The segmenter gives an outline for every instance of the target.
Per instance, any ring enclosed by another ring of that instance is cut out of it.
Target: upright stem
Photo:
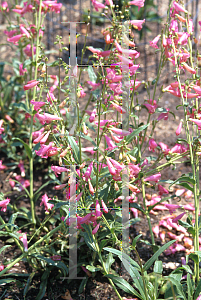
[[[35,65],[35,72],[34,79],[37,80],[38,61],[39,51],[39,32],[41,25],[41,14],[42,0],[40,0],[39,11],[38,17],[36,11],[36,18],[37,36],[36,48]],[[36,222],[35,213],[35,209],[33,188],[33,156],[31,156],[30,161],[30,199],[31,209],[32,221],[35,227]],[[31,117],[30,132],[29,143],[29,147],[31,150],[32,152],[32,141],[33,123],[33,104],[31,107],[31,113],[32,111]],[[36,95],[36,87],[34,87],[33,94],[33,98],[35,101]]]
[[[105,264],[102,258],[101,253],[99,246],[95,237],[94,238],[98,254],[102,265],[105,273],[108,274],[109,274],[109,273],[106,268],[105,265]],[[123,300],[121,296],[115,286],[111,278],[108,278],[109,281],[111,285],[116,293],[118,297],[118,299]]]

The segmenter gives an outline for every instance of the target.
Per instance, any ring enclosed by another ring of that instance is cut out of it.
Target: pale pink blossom
[[[21,159],[18,165],[19,169],[20,167],[21,176],[24,177],[25,177],[25,171],[24,164],[22,160]]]
[[[1,211],[6,212],[7,206],[10,202],[10,200],[8,197],[7,199],[0,201],[0,203]]]
[[[176,11],[188,13],[188,11],[184,9],[184,7],[175,1],[173,3],[173,7]]]
[[[152,230],[154,234],[158,239],[159,235],[159,225],[154,226],[156,227],[152,227]]]
[[[162,186],[163,185],[158,185],[159,195],[162,196],[164,194],[169,194],[169,191]]]
[[[180,121],[179,125],[176,131],[176,134],[177,136],[180,135],[182,128],[182,123],[184,122]]]
[[[46,104],[45,102],[41,101],[35,102],[37,101],[31,100],[30,103],[34,106],[34,110],[38,111],[40,108]]]
[[[92,230],[92,234],[96,234],[99,228],[100,224],[97,224],[95,228]]]
[[[23,70],[23,66],[22,62],[19,66],[19,72],[20,76],[23,76],[27,71],[27,70],[25,67]]]
[[[29,38],[32,36],[30,34],[24,26],[25,25],[20,24],[20,30],[21,34],[25,35],[28,39]]]
[[[160,180],[161,176],[161,174],[159,173],[152,175],[144,179],[144,181],[151,181],[156,183]]]
[[[151,151],[155,152],[155,150],[157,146],[157,144],[154,140],[154,139],[151,138],[149,141],[149,151]]]
[[[163,231],[159,233],[160,239],[163,241],[161,242],[165,242],[165,231]]]
[[[91,0],[92,3],[96,11],[99,11],[97,10],[101,9],[105,8],[105,5],[95,0]]]
[[[164,119],[164,120],[168,120],[169,108],[166,109],[167,112],[163,113],[160,114],[157,119],[158,121]]]
[[[170,204],[164,204],[167,209],[168,207],[170,214],[174,214],[172,213],[177,209],[181,207],[180,205]]]
[[[35,80],[32,80],[28,82],[26,83],[28,84],[24,85],[23,89],[24,87],[24,91],[27,90],[28,90],[38,85],[39,81]]]
[[[1,6],[2,10],[8,12],[9,12],[9,9],[7,1],[2,1]]]
[[[201,130],[201,120],[193,119],[189,118],[191,119],[188,120],[193,122],[198,126],[198,130]]]
[[[162,35],[157,35],[159,36],[156,36],[153,40],[149,42],[151,47],[156,48],[154,49],[158,49],[158,48],[157,44],[161,36]]]
[[[98,200],[96,200],[96,207],[95,205],[96,209],[96,217],[101,217],[102,215],[101,208],[100,210],[100,205]]]
[[[137,28],[139,32],[142,28],[143,23],[145,23],[145,19],[142,20],[133,20],[129,21],[130,25],[131,23],[136,30]]]
[[[134,0],[129,2],[128,1],[128,5],[133,5],[138,6],[138,12],[142,6],[143,8],[144,6],[144,4],[145,0]]]
[[[56,177],[58,177],[58,174],[61,174],[61,172],[66,172],[70,170],[64,167],[56,166],[51,166],[52,171],[55,173]]]
[[[2,264],[0,264],[0,272],[4,270],[4,265]]]
[[[175,193],[176,196],[178,197],[182,195],[185,191],[185,189],[177,189]]]
[[[51,210],[54,206],[54,204],[52,204],[48,203],[49,200],[53,200],[50,198],[48,198],[47,194],[44,194],[42,197],[42,202],[41,200],[40,207],[43,203],[44,204],[46,212],[50,212],[48,211]]]
[[[92,184],[90,180],[91,179],[88,179],[89,189],[90,192],[93,196],[95,192]]]
[[[24,50],[24,52],[27,56],[32,57],[32,49],[31,44],[28,44]],[[36,53],[36,48],[37,47],[33,46],[33,50],[34,56]]]
[[[17,35],[7,39],[7,41],[12,43],[18,45],[18,41],[23,37],[23,34],[18,34],[20,35]]]
[[[19,237],[19,241],[20,239],[23,243],[24,247],[24,251],[27,252],[28,250],[27,236],[26,233],[23,233],[23,235]]]
[[[91,178],[91,173],[93,169],[93,160],[89,165],[85,173],[84,172],[84,177],[83,177],[85,181],[89,181],[87,180]]]
[[[186,213],[187,212],[183,212],[183,213],[179,215],[173,219],[172,220],[173,223],[177,223],[179,219],[180,220]]]
[[[0,170],[3,170],[7,168],[6,166],[2,164],[2,160],[0,160]]]
[[[105,134],[106,143],[107,141],[108,148],[104,149],[107,150],[109,150],[110,151],[116,148],[117,147],[111,139],[106,135]]]
[[[107,213],[108,213],[108,209],[104,201],[102,199],[101,201],[102,207],[104,212]]]
[[[66,187],[66,184],[60,184],[62,185],[57,185],[53,188],[56,190],[60,190]]]

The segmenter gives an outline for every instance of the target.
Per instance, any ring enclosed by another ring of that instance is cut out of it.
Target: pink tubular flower
[[[44,204],[46,212],[50,212],[48,211],[51,210],[54,206],[54,204],[52,204],[48,203],[49,200],[53,200],[50,198],[48,198],[47,194],[44,194],[42,197],[42,202],[41,200],[40,207],[43,203]]]
[[[170,214],[174,214],[172,213],[177,209],[181,207],[180,205],[170,204],[164,204],[167,209],[168,207]]]
[[[3,170],[7,168],[6,166],[2,164],[2,160],[0,160],[0,170]]]
[[[144,105],[148,110],[149,113],[152,114],[154,113],[156,108],[157,108],[157,104],[156,106],[154,105],[152,105],[148,103],[144,103]]]
[[[159,174],[158,172],[157,174],[150,176],[143,180],[146,181],[151,181],[156,183],[160,180],[161,176],[160,172]]]
[[[110,161],[109,158],[106,158],[106,162],[110,173],[111,175],[115,175],[116,174],[116,170],[113,165]]]
[[[7,41],[17,45],[19,40],[23,37],[23,34],[19,34],[21,35],[17,35],[7,39]]]
[[[90,180],[91,179],[88,179],[89,189],[90,192],[93,196],[95,192],[92,184]]]
[[[102,207],[104,212],[107,213],[108,213],[108,209],[104,201],[102,199],[101,201]]]
[[[181,5],[175,1],[173,3],[173,7],[176,11],[181,12],[188,13],[188,11],[183,8],[182,5]]]
[[[193,204],[191,203],[185,205],[182,207],[186,210],[191,211],[195,211],[195,208]]]
[[[96,11],[99,11],[97,10],[101,9],[105,8],[105,5],[95,0],[91,0],[92,3]]]
[[[182,121],[180,121],[180,123],[176,131],[176,134],[177,136],[180,135],[182,127]]]
[[[24,87],[24,91],[27,90],[28,90],[36,86],[38,86],[36,85],[40,82],[36,80],[32,80],[28,82],[26,83],[28,84],[24,85],[23,89]]]
[[[19,162],[18,166],[20,169],[22,178],[23,177],[25,177],[25,172],[24,165],[22,160],[20,160],[20,164]]]
[[[36,154],[42,158],[47,158],[57,154],[58,151],[56,147],[53,147],[53,142],[50,142],[49,145],[46,145],[42,144],[40,149],[38,150],[39,151],[35,150]]]
[[[122,114],[125,114],[126,112],[126,110],[121,106],[113,102],[111,102],[111,107],[115,108],[116,110]]]
[[[92,234],[96,234],[99,228],[100,224],[97,224],[95,228],[92,230]]]
[[[130,132],[128,131],[113,127],[110,127],[110,130],[114,133],[121,136],[126,136],[130,134]]]
[[[96,151],[92,150],[95,148],[93,147],[84,147],[86,148],[82,148],[80,149],[84,152],[88,152],[93,155]]]
[[[167,120],[168,120],[169,109],[167,107],[166,111],[168,112],[164,113],[161,113],[158,117],[157,119],[158,121],[162,119]]]
[[[89,165],[84,175],[84,179],[87,181],[89,181],[87,180],[91,178],[91,174],[93,167],[93,160]]]
[[[3,1],[1,5],[2,10],[8,12],[9,12],[8,3],[5,1]]]
[[[0,273],[3,269],[4,271],[4,265],[2,264],[0,264]]]
[[[46,103],[42,101],[36,102],[33,100],[31,100],[30,103],[34,106],[34,110],[38,111],[41,107],[45,105]]]
[[[160,239],[163,241],[161,242],[165,242],[165,231],[163,231],[159,233]]]
[[[95,83],[91,81],[87,81],[88,84],[92,86],[92,90],[90,91],[93,91],[97,89],[100,85],[100,83]]]
[[[20,30],[21,34],[26,35],[27,38],[30,38],[32,36],[30,34],[25,27],[21,24],[20,26]]]
[[[106,143],[107,141],[108,148],[104,150],[109,150],[110,151],[117,147],[111,139],[106,135],[105,134]]]
[[[66,184],[60,184],[62,185],[58,185],[53,188],[56,190],[60,190],[66,187]]]
[[[113,5],[113,1],[111,0],[105,0],[105,1],[107,5],[111,5],[112,6]]]
[[[139,32],[142,28],[142,24],[145,23],[145,19],[143,20],[133,20],[129,21],[130,25],[131,23],[136,30],[137,28]]]
[[[7,206],[10,202],[10,200],[8,197],[7,199],[0,201],[0,203],[1,211],[6,212]]]
[[[70,170],[64,167],[55,166],[51,166],[52,171],[55,173],[56,177],[58,177],[58,174],[61,174],[61,172],[65,172]]]
[[[201,120],[193,119],[189,118],[191,119],[188,120],[193,122],[198,126],[198,130],[201,130]]]
[[[159,36],[156,36],[153,40],[149,42],[151,47],[156,48],[154,49],[158,49],[158,48],[157,44],[161,36],[162,35],[157,35]]]
[[[24,50],[24,52],[27,56],[32,57],[32,49],[31,44],[28,44]],[[33,46],[33,53],[36,54],[36,48],[37,47]]]
[[[20,239],[23,243],[24,247],[24,251],[27,252],[28,250],[27,236],[26,233],[23,233],[23,235],[19,237],[19,241]]]
[[[159,185],[158,184],[159,196],[162,196],[164,194],[169,194],[169,191],[164,188],[163,186]]]
[[[196,74],[196,70],[192,68],[185,63],[182,63],[183,68],[184,68],[189,72],[192,74]]]
[[[100,209],[100,205],[98,200],[96,200],[96,214],[95,212],[96,216],[97,217],[101,217],[102,215],[102,213]]]
[[[5,129],[3,128],[3,124],[4,120],[0,120],[0,134],[2,134]]]
[[[58,120],[62,120],[62,118],[55,115],[50,115],[52,114],[45,113],[42,115],[38,113],[35,114],[35,115],[39,120],[39,121],[43,126],[46,122],[48,124],[52,122],[53,121]]]
[[[129,183],[127,183],[126,186],[134,193],[140,193],[140,190],[135,186]]]
[[[25,69],[23,69],[23,65],[22,62],[19,66],[19,72],[20,76],[23,76],[27,71],[26,67]]]
[[[138,12],[142,6],[143,8],[144,6],[144,4],[145,0],[134,0],[129,2],[128,1],[128,5],[133,5],[138,6]]]
[[[187,212],[183,212],[183,213],[179,215],[173,219],[172,220],[173,223],[177,223],[179,219],[180,220],[186,213]]]
[[[155,148],[157,147],[157,143],[153,140],[155,139],[150,139],[149,142],[149,151],[151,151],[155,152]]]
[[[152,230],[156,237],[158,238],[159,236],[159,225],[154,226],[156,227],[152,227]]]

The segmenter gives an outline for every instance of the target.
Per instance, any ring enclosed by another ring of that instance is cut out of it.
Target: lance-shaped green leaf
[[[94,251],[97,252],[97,250],[94,240],[92,233],[92,230],[90,225],[85,224],[81,224],[81,225],[85,230],[86,231],[82,233],[84,237],[85,241],[89,248],[90,248]]]
[[[111,274],[106,274],[108,275],[104,275],[107,277],[112,279],[112,280],[116,285],[127,293],[132,294],[136,296],[141,299],[145,299],[128,283],[128,282],[122,278],[120,277],[115,276]]]
[[[173,240],[171,241],[170,241],[164,245],[155,253],[154,254],[145,264],[143,267],[143,270],[146,271],[150,268],[150,267],[157,259],[162,253],[163,252],[172,244],[177,240]]]
[[[130,134],[127,136],[126,137],[126,142],[129,144],[134,138],[136,136],[142,131],[148,127],[150,125],[148,124],[141,126],[136,129]]]
[[[195,185],[196,182],[195,181],[192,177],[193,176],[188,175],[190,176],[186,176],[184,173],[181,177],[174,181],[169,185],[169,189],[172,185],[176,184],[184,187],[193,192],[194,190],[189,184],[189,183],[193,185]]]

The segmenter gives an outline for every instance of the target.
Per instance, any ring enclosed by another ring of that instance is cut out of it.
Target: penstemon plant
[[[86,37],[82,55],[82,61],[87,48],[92,54],[89,58],[89,66],[78,69],[77,65],[69,65],[62,60],[62,51],[67,50],[61,37],[57,35],[55,43],[58,47],[59,56],[57,60],[49,63],[48,55],[43,48],[44,21],[46,14],[51,11],[59,14],[62,4],[55,1],[34,0],[25,2],[21,5],[16,1],[12,9],[17,15],[15,24],[10,21],[6,33],[8,42],[18,49],[18,59],[13,60],[14,77],[8,83],[3,76],[3,63],[1,68],[0,131],[0,143],[14,147],[15,143],[24,147],[23,160],[16,155],[10,156],[15,159],[21,174],[9,179],[10,185],[14,188],[16,183],[30,201],[30,211],[22,207],[18,208],[5,194],[0,193],[0,207],[4,214],[8,208],[12,214],[7,224],[1,215],[0,236],[11,237],[23,254],[0,266],[1,283],[9,282],[5,273],[21,260],[26,260],[32,269],[24,293],[25,298],[36,271],[43,271],[41,287],[37,299],[43,298],[52,269],[57,268],[56,279],[65,278],[72,280],[82,269],[88,277],[83,278],[79,291],[80,294],[86,286],[88,278],[95,275],[98,271],[107,277],[119,300],[123,299],[119,288],[140,299],[198,299],[201,289],[199,264],[200,260],[199,239],[200,224],[199,215],[199,168],[200,144],[199,131],[201,127],[199,99],[201,95],[201,86],[198,63],[200,58],[198,50],[193,50],[192,42],[198,43],[193,36],[193,23],[188,11],[177,1],[170,2],[165,26],[160,34],[150,42],[150,47],[156,48],[160,59],[157,76],[152,83],[138,81],[140,54],[136,49],[132,34],[132,28],[141,30],[146,20],[129,20],[129,8],[134,5],[139,9],[144,7],[144,0],[137,0],[124,3],[122,8],[123,14],[117,13],[112,0],[106,0],[105,4],[92,0],[95,10],[103,9],[111,24],[102,31],[106,44],[105,50],[86,46]],[[178,137],[184,127],[186,134],[186,139],[179,138],[172,149],[162,142],[157,143],[153,137],[161,120],[167,121],[171,111],[161,106],[162,93],[158,96],[158,90],[182,99],[177,108],[183,108],[183,117],[176,131]],[[144,265],[136,246],[141,236],[135,237],[131,245],[121,234],[127,233],[130,227],[140,221],[139,214],[145,217],[149,226],[150,240],[145,242],[152,247],[153,255]],[[186,250],[191,245],[183,265],[168,276],[162,276],[163,268],[159,256],[163,253],[168,254]],[[34,167],[38,161],[42,163],[46,158],[51,164],[51,180],[44,184],[34,194]],[[161,180],[161,174],[167,167],[190,160],[192,173],[184,174],[176,180]],[[181,205],[169,203],[179,196],[179,192],[169,196],[169,190],[163,186],[163,182],[170,183],[169,188],[175,184],[185,188],[187,197],[194,195],[194,205]],[[163,69],[169,60],[175,69],[175,81],[166,87],[159,87],[159,80]],[[134,282],[132,286],[111,267],[115,261],[113,255],[117,255]],[[150,214],[164,209],[169,210],[170,215],[162,219],[157,226],[152,227]],[[183,233],[179,235],[168,232],[171,241],[160,247],[156,244],[154,235],[165,241],[165,235],[158,226]],[[65,199],[61,200],[56,196],[52,198],[46,193],[41,195],[44,187],[54,183],[54,191],[62,191]],[[45,210],[45,218],[41,221],[35,212],[38,199]],[[143,84],[147,92],[147,98],[143,103],[137,90]],[[1,11],[9,19],[7,2],[2,2]],[[159,193],[147,198],[147,191],[151,188]],[[12,136],[11,128],[12,122],[16,122],[16,135]],[[194,261],[193,271],[187,264],[190,258]],[[130,250],[135,252],[136,261],[130,258]],[[0,171],[8,167],[0,160]],[[172,214],[177,208],[182,211],[178,216]],[[128,204],[134,217],[129,218]],[[195,219],[190,215],[188,211],[195,211]],[[19,131],[22,125],[26,130],[26,134]],[[89,93],[85,93],[84,86],[90,87]],[[80,254],[72,257],[72,249]],[[19,113],[24,115],[26,119],[19,119]],[[144,116],[148,117],[146,123],[141,121]],[[73,47],[73,36],[71,36],[71,52]],[[180,219],[188,213],[186,221]],[[186,248],[178,243],[182,241],[186,244]],[[154,263],[153,273],[148,272]],[[29,169],[29,179],[24,178]],[[186,282],[182,272],[187,272]],[[193,239],[194,249],[191,243],[190,234]],[[14,89],[18,91],[12,99]],[[33,20],[27,17],[31,12]],[[57,75],[52,75],[56,67]],[[1,250],[11,246],[6,244]],[[11,116],[10,107],[14,109]],[[87,141],[91,146],[85,147]]]

